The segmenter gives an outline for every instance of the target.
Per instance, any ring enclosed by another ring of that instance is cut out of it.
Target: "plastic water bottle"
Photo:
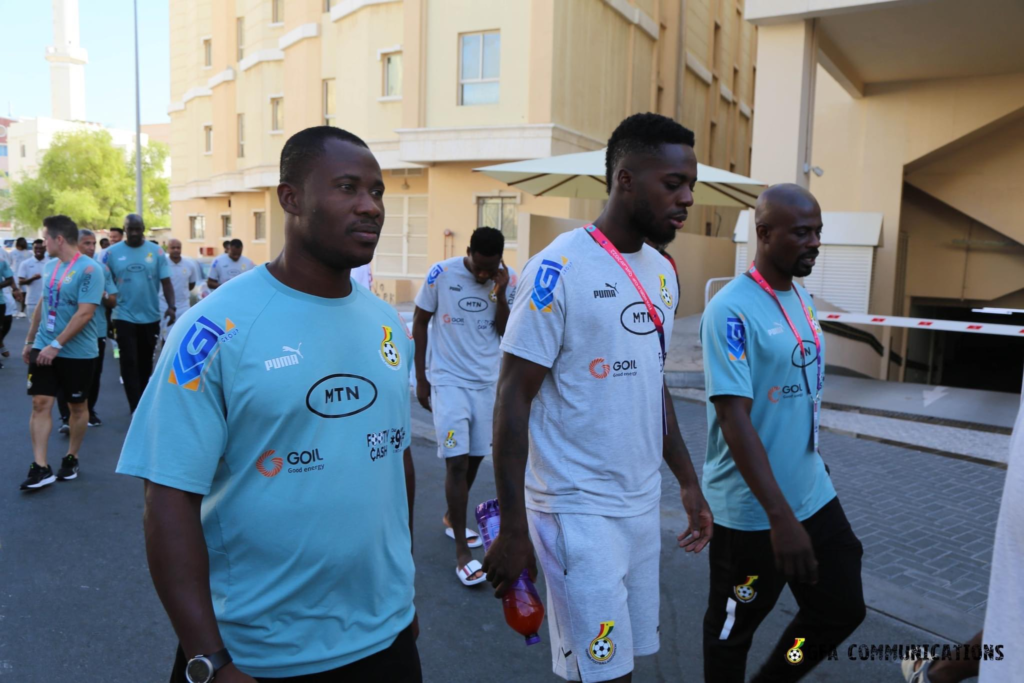
[[[527,570],[523,570],[522,574],[502,598],[504,615],[507,624],[514,630],[525,637],[527,646],[541,642],[538,633],[544,617],[544,607],[534,585],[530,579]],[[497,499],[484,502],[477,506],[475,514],[486,552],[498,534],[500,526],[500,511]]]

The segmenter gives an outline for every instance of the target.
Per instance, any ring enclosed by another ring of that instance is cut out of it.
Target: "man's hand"
[[[431,386],[428,380],[425,378],[417,378],[416,389],[416,394],[419,404],[428,411],[432,412],[430,401],[430,396]]]
[[[164,314],[168,321],[167,325],[172,325],[176,319],[176,307],[168,307]]]
[[[677,539],[680,547],[687,552],[700,553],[712,539],[713,531],[713,515],[702,493],[698,484],[694,483],[681,489],[681,498],[689,523],[688,527]]]
[[[414,618],[412,624],[411,623],[412,628],[412,632],[414,639],[414,641],[418,639],[420,632],[419,624],[418,619],[418,612],[414,614]]]
[[[20,290],[16,290],[11,293],[15,301],[20,302],[24,300],[24,293]]]
[[[33,348],[31,344],[25,344],[23,347],[22,358],[25,364],[28,365],[30,364],[30,354]]]
[[[35,363],[40,366],[47,366],[52,365],[53,359],[55,359],[59,353],[57,349],[48,345],[41,350],[38,355]]]
[[[495,589],[495,597],[501,598],[518,579],[525,568],[532,582],[536,579],[537,571],[535,553],[527,532],[515,533],[506,531],[499,534],[486,554],[483,564],[483,570],[487,576],[488,580]]]
[[[493,278],[496,285],[496,292],[501,293],[505,292],[510,280],[509,271],[502,260],[501,266]]]
[[[215,680],[219,683],[257,683],[256,679],[242,672],[232,662],[215,673]]]
[[[791,514],[781,521],[772,524],[770,534],[776,568],[783,573],[787,580],[795,579],[802,583],[813,585],[817,583],[817,563],[810,538],[803,525]]]

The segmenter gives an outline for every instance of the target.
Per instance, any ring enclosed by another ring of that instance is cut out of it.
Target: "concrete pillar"
[[[810,163],[817,54],[814,19],[785,24],[759,27],[757,41],[757,68],[756,72],[751,177],[770,184],[795,183],[808,188],[810,175],[803,168]]]

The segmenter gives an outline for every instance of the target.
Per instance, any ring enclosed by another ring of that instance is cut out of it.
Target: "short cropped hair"
[[[78,235],[80,239],[84,237],[95,237],[95,233],[89,229],[79,229]]]
[[[280,160],[280,182],[297,186],[303,183],[308,174],[310,165],[323,154],[326,140],[335,139],[369,149],[368,145],[359,137],[342,129],[330,126],[317,126],[302,130],[288,139],[282,150]]]
[[[236,238],[229,241],[227,244],[232,247],[236,247],[241,248],[244,246],[242,241],[240,239]]]
[[[625,118],[615,130],[608,142],[606,154],[606,184],[609,194],[612,188],[612,180],[615,169],[622,159],[631,154],[639,152],[655,153],[662,144],[681,144],[691,147],[695,145],[694,133],[668,117],[652,113],[638,113]]]
[[[124,233],[124,232],[123,228],[119,227],[113,227],[109,228],[108,232],[116,232],[122,235],[123,237]]]
[[[27,242],[26,238],[22,237],[18,237],[16,240],[16,247],[27,248]]]
[[[43,224],[52,240],[62,235],[68,244],[75,245],[77,244],[79,232],[78,228],[74,221],[67,216],[63,215],[55,215],[44,218]]]
[[[44,240],[39,238],[38,238],[33,241],[33,246],[39,244],[45,244]]]
[[[504,246],[504,237],[500,230],[490,227],[479,227],[472,233],[469,248],[471,252],[480,254],[484,256],[502,255]]]

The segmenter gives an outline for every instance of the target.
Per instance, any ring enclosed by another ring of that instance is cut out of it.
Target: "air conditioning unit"
[[[423,168],[415,167],[417,168],[392,169],[390,174],[394,177],[421,176],[423,175]]]

